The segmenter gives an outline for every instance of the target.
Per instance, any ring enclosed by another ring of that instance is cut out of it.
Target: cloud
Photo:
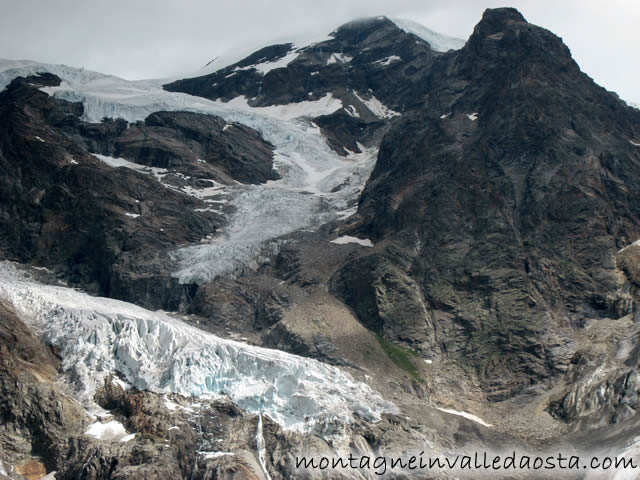
[[[117,0],[89,3],[78,0],[39,1],[31,0],[0,0],[0,57],[67,64],[114,74],[130,79],[176,76],[193,72],[214,57],[231,48],[261,46],[268,42],[313,31],[323,34],[351,19],[382,14],[415,19],[437,31],[467,39],[486,7],[504,6],[500,1],[461,0],[456,2],[438,0],[356,0],[346,1],[326,0],[322,2],[306,0],[237,0],[232,2],[196,0],[181,1]],[[640,102],[640,88],[636,85],[640,72],[636,49],[640,42],[640,3],[635,0],[609,0],[605,6],[598,0],[533,1],[515,0],[509,4],[519,9],[529,21],[548,28],[563,38],[584,70],[606,88],[617,91],[625,98]]]

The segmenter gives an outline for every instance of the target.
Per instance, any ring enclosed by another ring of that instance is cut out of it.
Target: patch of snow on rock
[[[260,63],[252,66],[261,73],[265,74],[272,70],[285,67],[301,54],[297,51],[290,51],[288,54],[277,60],[273,61]]]
[[[117,421],[111,421],[106,423],[96,422],[90,425],[85,433],[87,435],[92,436],[100,440],[113,442],[116,441],[125,442],[134,438],[136,434],[128,434],[122,424]]]
[[[340,63],[348,63],[354,58],[351,56],[346,54],[340,53],[332,53],[328,60],[327,61],[327,65],[331,64]]]
[[[341,244],[346,244],[355,243],[367,247],[373,247],[373,242],[369,239],[361,239],[356,237],[350,236],[342,236],[330,241],[330,243]]]

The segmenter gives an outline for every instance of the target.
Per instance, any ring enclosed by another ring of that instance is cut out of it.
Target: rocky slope
[[[466,365],[478,377],[490,399],[500,400],[516,394],[528,386],[564,374],[576,350],[576,331],[603,318],[619,318],[630,312],[631,303],[616,265],[616,251],[640,237],[640,211],[636,201],[640,171],[640,150],[633,142],[640,134],[640,114],[582,74],[562,41],[550,32],[527,23],[517,11],[507,10],[487,11],[464,48],[439,58],[424,81],[431,86],[420,107],[406,113],[383,139],[377,164],[362,195],[352,230],[384,244],[377,252],[349,261],[334,277],[333,288],[369,327],[418,350]]]

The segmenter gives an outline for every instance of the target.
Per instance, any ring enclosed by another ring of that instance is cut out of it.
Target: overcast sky
[[[640,0],[514,0],[508,3],[486,0],[341,0],[236,0],[230,1],[206,0],[111,0],[107,1],[67,0],[0,0],[0,58],[25,59],[78,66],[131,79],[169,77],[191,73],[216,56],[231,48],[260,46],[267,42],[310,31],[327,32],[346,21],[365,16],[388,15],[413,19],[441,33],[467,39],[486,7],[515,6],[531,22],[545,27],[562,37],[582,69],[602,85],[628,100],[640,102]]]

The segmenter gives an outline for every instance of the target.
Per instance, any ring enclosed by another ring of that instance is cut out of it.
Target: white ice
[[[372,421],[378,420],[383,412],[396,410],[394,405],[384,400],[368,386],[355,380],[346,372],[315,360],[220,338],[188,325],[162,312],[152,312],[121,301],[91,296],[69,288],[42,285],[32,280],[9,262],[0,262],[0,298],[13,304],[19,316],[57,350],[62,358],[61,371],[81,401],[90,402],[96,389],[110,372],[117,372],[131,385],[139,389],[192,396],[223,394],[229,396],[237,405],[251,412],[266,414],[285,428],[304,431],[352,421],[356,413]],[[166,406],[178,406],[167,399]],[[92,426],[98,432],[104,427]]]
[[[373,242],[369,239],[363,239],[351,236],[342,236],[330,241],[330,243],[341,244],[346,244],[355,243],[367,247],[373,247]]]

